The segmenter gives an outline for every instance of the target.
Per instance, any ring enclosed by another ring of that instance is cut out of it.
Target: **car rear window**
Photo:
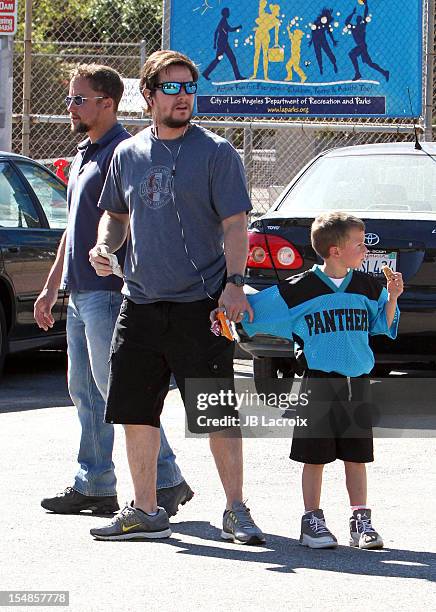
[[[288,214],[313,216],[327,210],[378,211],[407,211],[427,213],[436,213],[436,160],[424,155],[379,155],[361,155],[321,158],[314,163],[285,197],[279,207],[280,211]]]

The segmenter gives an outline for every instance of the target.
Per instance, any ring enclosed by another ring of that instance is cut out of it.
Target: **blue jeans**
[[[114,439],[114,426],[104,422],[105,404],[109,372],[109,355],[114,327],[119,313],[122,297],[119,292],[105,291],[77,291],[70,294],[67,315],[68,369],[68,385],[71,398],[77,409],[81,427],[80,446],[78,456],[79,470],[75,478],[74,489],[85,495],[98,496],[111,496],[116,494],[116,480],[112,455]],[[176,462],[176,458],[161,427],[161,444],[158,460],[157,489],[175,486],[183,481],[183,477]]]

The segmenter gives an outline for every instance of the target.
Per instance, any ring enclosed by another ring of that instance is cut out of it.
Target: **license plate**
[[[386,265],[395,273],[397,269],[397,252],[373,251],[368,252],[365,260],[360,268],[361,271],[374,275],[382,275],[382,267]]]

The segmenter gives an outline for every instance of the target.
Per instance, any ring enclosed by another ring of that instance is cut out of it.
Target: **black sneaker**
[[[223,528],[221,534],[221,538],[239,543],[253,545],[263,545],[266,539],[261,530],[257,527],[252,518],[249,510],[243,502],[235,502],[230,510],[225,510],[223,517]]]
[[[141,510],[130,505],[126,505],[114,518],[107,526],[100,528],[94,528],[90,530],[90,534],[96,539],[101,540],[114,540],[153,539],[168,538],[171,534],[168,517],[166,511],[162,508],[158,508],[158,512],[155,516],[151,516]]]
[[[350,546],[362,549],[378,549],[383,548],[383,541],[381,537],[372,526],[371,519],[371,509],[358,509],[353,512],[353,514],[350,520]]]
[[[67,487],[64,491],[52,498],[44,498],[41,502],[41,507],[54,513],[65,514],[76,514],[88,509],[94,514],[113,514],[119,510],[119,506],[117,500],[117,496],[88,496],[82,494],[71,487]]]
[[[333,548],[337,547],[337,540],[327,527],[322,509],[318,509],[313,511],[305,513],[302,517],[301,522],[301,527],[300,544],[312,548]]]
[[[181,483],[176,486],[157,490],[157,505],[165,509],[169,518],[176,515],[179,509],[179,505],[183,505],[190,501],[193,497],[194,493],[186,482],[184,479]]]

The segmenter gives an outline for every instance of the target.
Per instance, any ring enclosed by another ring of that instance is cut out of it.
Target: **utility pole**
[[[24,58],[23,81],[23,94],[22,117],[22,142],[21,153],[24,155],[29,155],[30,149],[30,118],[31,108],[30,104],[31,90],[31,71],[32,49],[32,16],[33,0],[25,0],[25,22],[24,45]]]
[[[12,137],[12,91],[13,69],[13,35],[15,34],[17,25],[17,0],[6,3],[0,3],[0,150],[7,151],[11,151]]]

